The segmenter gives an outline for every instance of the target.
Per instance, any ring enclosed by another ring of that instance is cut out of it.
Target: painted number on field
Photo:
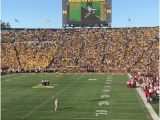
[[[104,110],[96,110],[95,116],[96,115],[97,116],[102,115],[106,115],[107,117],[108,111]]]
[[[105,106],[109,105],[109,102],[107,101],[101,101],[97,104],[100,106],[105,105]]]

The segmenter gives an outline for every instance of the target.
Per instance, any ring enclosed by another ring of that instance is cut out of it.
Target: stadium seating
[[[142,70],[150,73],[157,74],[158,68],[158,54],[159,48],[158,27],[143,28],[113,28],[81,29],[34,29],[30,29],[19,30],[13,29],[3,32],[1,37],[2,41],[1,47],[2,49],[2,54],[1,65],[2,71],[8,69],[15,71],[37,71],[41,70],[46,71],[77,72],[85,72],[89,71],[95,72],[118,71],[120,70],[124,72],[129,71],[137,71]]]

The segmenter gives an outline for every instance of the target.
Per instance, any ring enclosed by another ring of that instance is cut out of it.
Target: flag
[[[127,21],[132,22],[130,18],[127,19],[129,20]]]
[[[15,22],[21,22],[19,20],[15,19]]]

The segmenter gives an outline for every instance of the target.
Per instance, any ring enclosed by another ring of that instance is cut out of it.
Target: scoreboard
[[[105,26],[110,27],[111,25],[111,17],[112,11],[111,2],[112,4],[111,0],[62,0],[62,8],[63,24],[62,22],[63,27],[95,27],[93,26],[101,27]]]

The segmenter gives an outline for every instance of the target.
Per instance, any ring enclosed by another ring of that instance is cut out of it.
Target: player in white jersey
[[[56,98],[54,102],[55,104],[55,111],[57,111],[58,105],[58,98]]]

